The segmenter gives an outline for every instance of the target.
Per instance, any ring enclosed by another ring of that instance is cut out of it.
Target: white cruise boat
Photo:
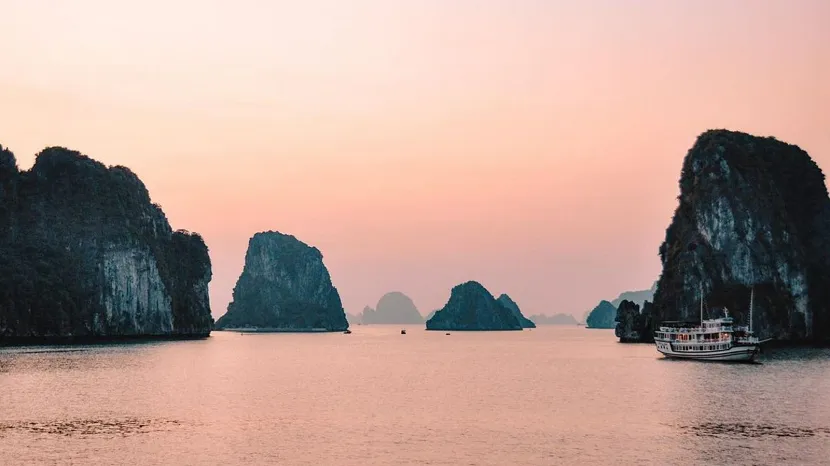
[[[671,322],[663,322],[655,334],[655,342],[657,350],[667,358],[680,358],[711,361],[742,361],[749,362],[754,360],[760,352],[760,346],[763,342],[753,335],[752,328],[752,319],[754,303],[754,288],[750,294],[749,327],[735,326],[732,318],[728,314],[728,310],[724,309],[725,317],[707,320],[703,320],[703,301],[701,292],[701,323]]]

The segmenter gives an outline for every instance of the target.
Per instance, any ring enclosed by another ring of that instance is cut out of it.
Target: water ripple
[[[774,437],[807,438],[819,436],[830,436],[830,428],[824,427],[798,427],[782,425],[764,424],[736,423],[717,423],[712,422],[696,425],[677,426],[677,428],[689,434],[701,437],[738,437],[751,438]]]
[[[63,421],[30,421],[0,422],[0,436],[9,433],[25,433],[32,434],[87,437],[94,436],[128,436],[153,432],[168,431],[181,424],[180,422],[175,420],[156,419],[123,418],[125,419],[82,419]]]

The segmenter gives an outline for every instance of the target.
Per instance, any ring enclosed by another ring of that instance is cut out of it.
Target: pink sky
[[[710,128],[726,128],[777,137],[805,148],[826,172],[830,163],[830,1],[469,0],[146,1],[126,3],[106,0],[0,0],[0,143],[13,149],[22,168],[30,168],[36,152],[51,144],[70,147],[108,164],[128,165],[141,177],[174,226],[202,233],[211,251],[214,274],[211,290],[214,317],[223,315],[241,269],[249,236],[260,230],[279,230],[320,248],[347,311],[356,313],[389,290],[407,292],[424,314],[445,304],[453,285],[477,279],[495,294],[508,292],[528,314],[565,312],[580,316],[602,299],[613,299],[621,291],[648,288],[661,272],[657,252],[675,207],[681,160],[699,133]]]

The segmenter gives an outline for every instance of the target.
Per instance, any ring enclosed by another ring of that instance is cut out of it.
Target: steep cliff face
[[[756,137],[743,133],[719,130],[703,133],[686,156],[681,174],[679,204],[660,250],[663,270],[654,299],[656,322],[663,320],[698,320],[700,299],[704,300],[705,308],[726,307],[739,324],[747,323],[750,292],[755,289],[754,329],[759,336],[788,340],[826,340],[830,334],[830,205],[822,172],[809,155],[798,147],[770,138]]]
[[[426,330],[522,330],[521,324],[514,314],[495,299],[481,284],[471,281],[457,286],[452,289],[450,298],[447,304],[433,315],[426,323]]]
[[[589,313],[586,318],[586,326],[589,328],[610,329],[615,328],[616,309],[610,302],[603,300],[592,310]]]
[[[652,330],[653,324],[653,306],[651,302],[646,301],[641,312],[640,305],[632,301],[623,300],[620,304],[617,310],[615,334],[622,343],[630,343],[653,342],[653,334]]]
[[[532,321],[524,316],[521,311],[518,305],[507,294],[503,294],[498,297],[498,302],[511,311],[518,320],[522,328],[536,328],[536,324]]]
[[[311,247],[292,236],[276,232],[258,233],[251,238],[246,256],[244,269],[233,292],[233,301],[228,308],[228,312],[217,321],[216,328],[233,328],[250,327],[299,330],[322,329],[333,331],[344,331],[349,325],[338,293],[323,262],[323,256],[317,248]]]
[[[400,292],[390,292],[382,296],[377,304],[376,309],[366,307],[363,312],[362,319],[362,324],[420,324],[424,323],[424,319],[417,309],[413,301],[407,296]]]
[[[55,147],[41,151],[31,171],[19,171],[12,153],[0,149],[0,338],[7,342],[53,338],[113,337],[122,336],[206,336],[212,328],[208,293],[211,270],[207,249],[200,236],[184,231],[173,232],[160,207],[152,203],[145,186],[128,168],[107,167],[77,152]]]

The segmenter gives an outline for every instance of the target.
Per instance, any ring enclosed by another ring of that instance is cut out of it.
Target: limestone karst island
[[[328,271],[323,263],[323,256],[319,250],[304,243],[293,236],[275,232],[264,232],[256,234],[250,239],[243,271],[233,291],[233,301],[229,304],[227,313],[216,322],[217,329],[254,329],[276,331],[346,331],[349,326],[337,289],[333,285]]]
[[[77,152],[59,147],[49,147],[38,154],[34,166],[28,171],[19,171],[14,154],[0,145],[0,308],[0,343],[65,342],[124,337],[203,337],[209,335],[213,324],[208,293],[212,272],[208,250],[199,234],[172,229],[160,207],[153,203],[143,183],[126,167],[107,167]]]
[[[769,137],[759,137],[740,132],[713,130],[701,134],[684,159],[680,181],[679,203],[659,251],[663,268],[652,303],[646,302],[641,310],[637,303],[623,302],[617,312],[617,336],[624,341],[653,342],[655,329],[662,321],[699,320],[702,311],[707,319],[713,312],[720,316],[725,308],[738,323],[749,324],[750,303],[753,309],[752,328],[759,337],[778,341],[823,344],[830,342],[830,203],[823,172],[807,153],[797,146]]]
[[[451,291],[450,298],[444,307],[437,311],[426,323],[426,330],[466,330],[470,331],[495,330],[522,330],[523,325],[532,326],[522,315],[518,308],[512,309],[504,305],[505,301],[514,304],[506,295],[502,300],[498,300],[478,282],[471,281],[456,286]]]

